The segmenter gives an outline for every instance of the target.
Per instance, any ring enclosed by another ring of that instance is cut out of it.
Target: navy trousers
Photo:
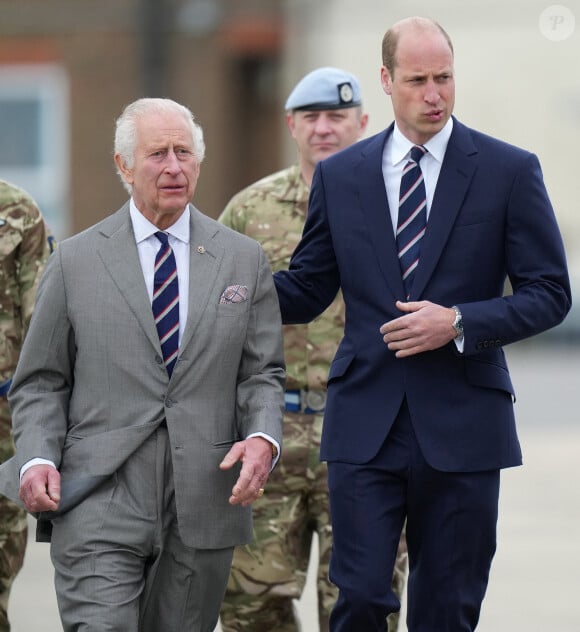
[[[407,624],[409,632],[472,632],[476,628],[495,550],[499,491],[499,470],[470,473],[441,472],[431,468],[425,460],[415,435],[407,405],[404,403],[392,429],[377,456],[371,462],[360,465],[336,462],[328,463],[328,474],[333,532],[333,547],[329,577],[339,588],[339,597],[331,615],[330,632],[385,632],[387,614],[400,610],[400,603],[390,587],[400,534],[406,518],[409,559],[409,575],[407,593]]]

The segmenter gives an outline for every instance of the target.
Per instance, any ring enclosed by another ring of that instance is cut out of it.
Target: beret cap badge
[[[349,82],[345,82],[338,86],[339,94],[339,98],[341,103],[351,103],[353,100],[353,90]]]

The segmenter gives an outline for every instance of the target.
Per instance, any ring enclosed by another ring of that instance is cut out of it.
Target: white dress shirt
[[[174,253],[177,269],[179,297],[179,331],[178,342],[181,343],[183,331],[187,318],[188,310],[190,239],[190,211],[188,206],[176,222],[163,231],[168,235],[169,243]],[[145,218],[135,205],[131,197],[130,206],[130,214],[140,261],[150,302],[152,302],[153,292],[155,257],[162,243],[153,234],[161,230]]]
[[[395,123],[393,133],[388,137],[383,153],[382,168],[394,235],[396,232],[398,217],[400,186],[403,169],[408,160],[411,149],[415,144],[406,138]],[[428,151],[420,161],[420,165],[424,180],[427,199],[427,219],[428,219],[440,171],[449,139],[453,128],[453,122],[450,118],[442,130],[423,145]]]

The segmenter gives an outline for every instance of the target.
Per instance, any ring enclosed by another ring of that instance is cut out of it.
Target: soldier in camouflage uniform
[[[223,632],[296,632],[300,629],[295,620],[293,600],[300,598],[305,584],[313,533],[318,533],[319,547],[317,582],[319,623],[321,632],[327,632],[330,612],[339,593],[328,577],[332,539],[329,511],[326,464],[319,461],[319,454],[327,374],[344,329],[344,305],[340,294],[324,313],[309,325],[284,325],[285,354],[287,377],[282,459],[269,478],[265,495],[254,504],[254,544],[236,548],[230,579],[221,612]],[[362,113],[359,83],[353,75],[334,68],[320,68],[301,79],[287,101],[287,122],[298,147],[299,164],[266,177],[234,196],[220,218],[223,223],[259,241],[268,255],[273,271],[287,269],[291,255],[300,238],[307,213],[309,190],[316,162],[359,140],[366,128],[367,115]],[[403,592],[406,570],[406,550],[403,539],[393,584],[398,595]],[[391,631],[397,630],[397,618],[389,622]]]
[[[29,195],[15,186],[0,180],[0,405],[0,464],[14,454],[10,411],[7,400],[7,395],[19,355],[23,338],[31,316],[37,285],[50,251],[49,238],[45,223],[35,203]],[[7,613],[9,592],[14,579],[22,566],[27,538],[27,526],[26,513],[5,497],[0,495],[0,632],[10,631]]]

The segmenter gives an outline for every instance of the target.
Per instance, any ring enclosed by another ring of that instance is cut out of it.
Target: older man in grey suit
[[[117,122],[114,153],[117,169],[132,197],[119,211],[80,234],[62,242],[50,260],[38,294],[36,308],[11,390],[17,455],[2,471],[4,494],[19,495],[26,509],[52,522],[51,550],[59,608],[64,631],[173,632],[211,632],[215,627],[230,568],[233,546],[251,539],[251,503],[260,496],[280,448],[284,373],[279,307],[268,264],[259,244],[217,224],[190,205],[204,153],[203,135],[188,109],[168,99],[140,99],[127,107]]]

